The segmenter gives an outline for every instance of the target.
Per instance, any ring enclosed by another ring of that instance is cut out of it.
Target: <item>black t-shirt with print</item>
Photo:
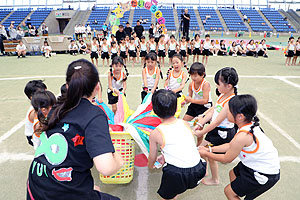
[[[94,183],[90,170],[93,166],[93,158],[99,155],[115,151],[110,136],[107,118],[104,112],[99,108],[93,105],[86,99],[81,99],[80,104],[74,109],[65,115],[56,126],[40,136],[41,144],[36,150],[34,159],[29,170],[29,189],[34,199],[40,199],[47,200],[53,199],[57,200],[64,199],[100,199],[95,191],[93,191]]]

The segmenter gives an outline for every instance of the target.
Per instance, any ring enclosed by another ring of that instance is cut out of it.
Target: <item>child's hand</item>
[[[163,166],[165,162],[165,159],[163,155],[161,155],[157,157],[156,161],[162,164]]]
[[[198,137],[202,137],[205,133],[201,130],[194,130],[193,133],[195,135]]]
[[[186,103],[185,99],[181,104],[181,106],[184,106]]]
[[[198,146],[198,151],[200,152],[201,151],[205,151],[209,152],[209,149],[204,146]]]
[[[202,158],[203,157],[207,157],[207,156],[209,152],[205,150],[200,149],[202,150],[200,150],[199,148],[199,152]]]
[[[118,90],[114,90],[114,93],[118,95],[120,94],[120,91]]]
[[[150,91],[153,95],[155,91],[155,90],[154,89]]]
[[[185,98],[185,102],[188,103],[190,103],[192,99],[190,96],[186,96]]]

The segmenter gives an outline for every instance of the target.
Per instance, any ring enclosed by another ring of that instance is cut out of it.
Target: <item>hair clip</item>
[[[82,66],[77,66],[73,68],[76,70],[78,70],[82,68]]]

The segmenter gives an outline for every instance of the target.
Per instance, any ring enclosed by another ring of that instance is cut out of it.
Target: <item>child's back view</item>
[[[175,93],[169,90],[162,89],[154,93],[152,98],[153,110],[157,116],[161,118],[162,122],[155,130],[151,132],[149,139],[150,147],[150,151],[148,161],[149,168],[152,168],[156,160],[162,164],[166,163],[163,169],[163,173],[160,186],[158,193],[163,199],[172,199],[177,197],[177,195],[182,193],[189,189],[195,188],[199,184],[201,179],[204,177],[206,169],[206,162],[203,163],[201,158],[198,152],[192,132],[187,122],[175,118],[174,116],[177,106],[177,97]],[[157,158],[157,144],[159,144],[163,154]]]

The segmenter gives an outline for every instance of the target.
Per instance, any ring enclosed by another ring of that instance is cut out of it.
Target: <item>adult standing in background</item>
[[[187,7],[184,11],[184,14],[181,15],[181,18],[183,22],[183,36],[189,37],[189,30],[190,18],[190,14],[188,14],[188,10]]]
[[[8,38],[6,31],[4,26],[0,24],[0,54],[4,54],[4,49],[3,40],[7,40]]]
[[[132,27],[131,28],[129,21],[128,23],[127,21],[126,26],[124,30],[127,36],[128,35],[130,38],[133,30]]]
[[[136,32],[138,38],[141,39],[141,37],[143,34],[144,28],[141,24],[139,20],[138,19],[137,24],[134,28],[134,32]]]
[[[151,25],[149,29],[149,35],[154,35],[154,24],[152,22]]]
[[[124,30],[124,26],[123,25],[119,25],[119,29],[116,33],[116,38],[119,45],[120,43],[121,38],[124,38],[125,40],[126,34]]]

